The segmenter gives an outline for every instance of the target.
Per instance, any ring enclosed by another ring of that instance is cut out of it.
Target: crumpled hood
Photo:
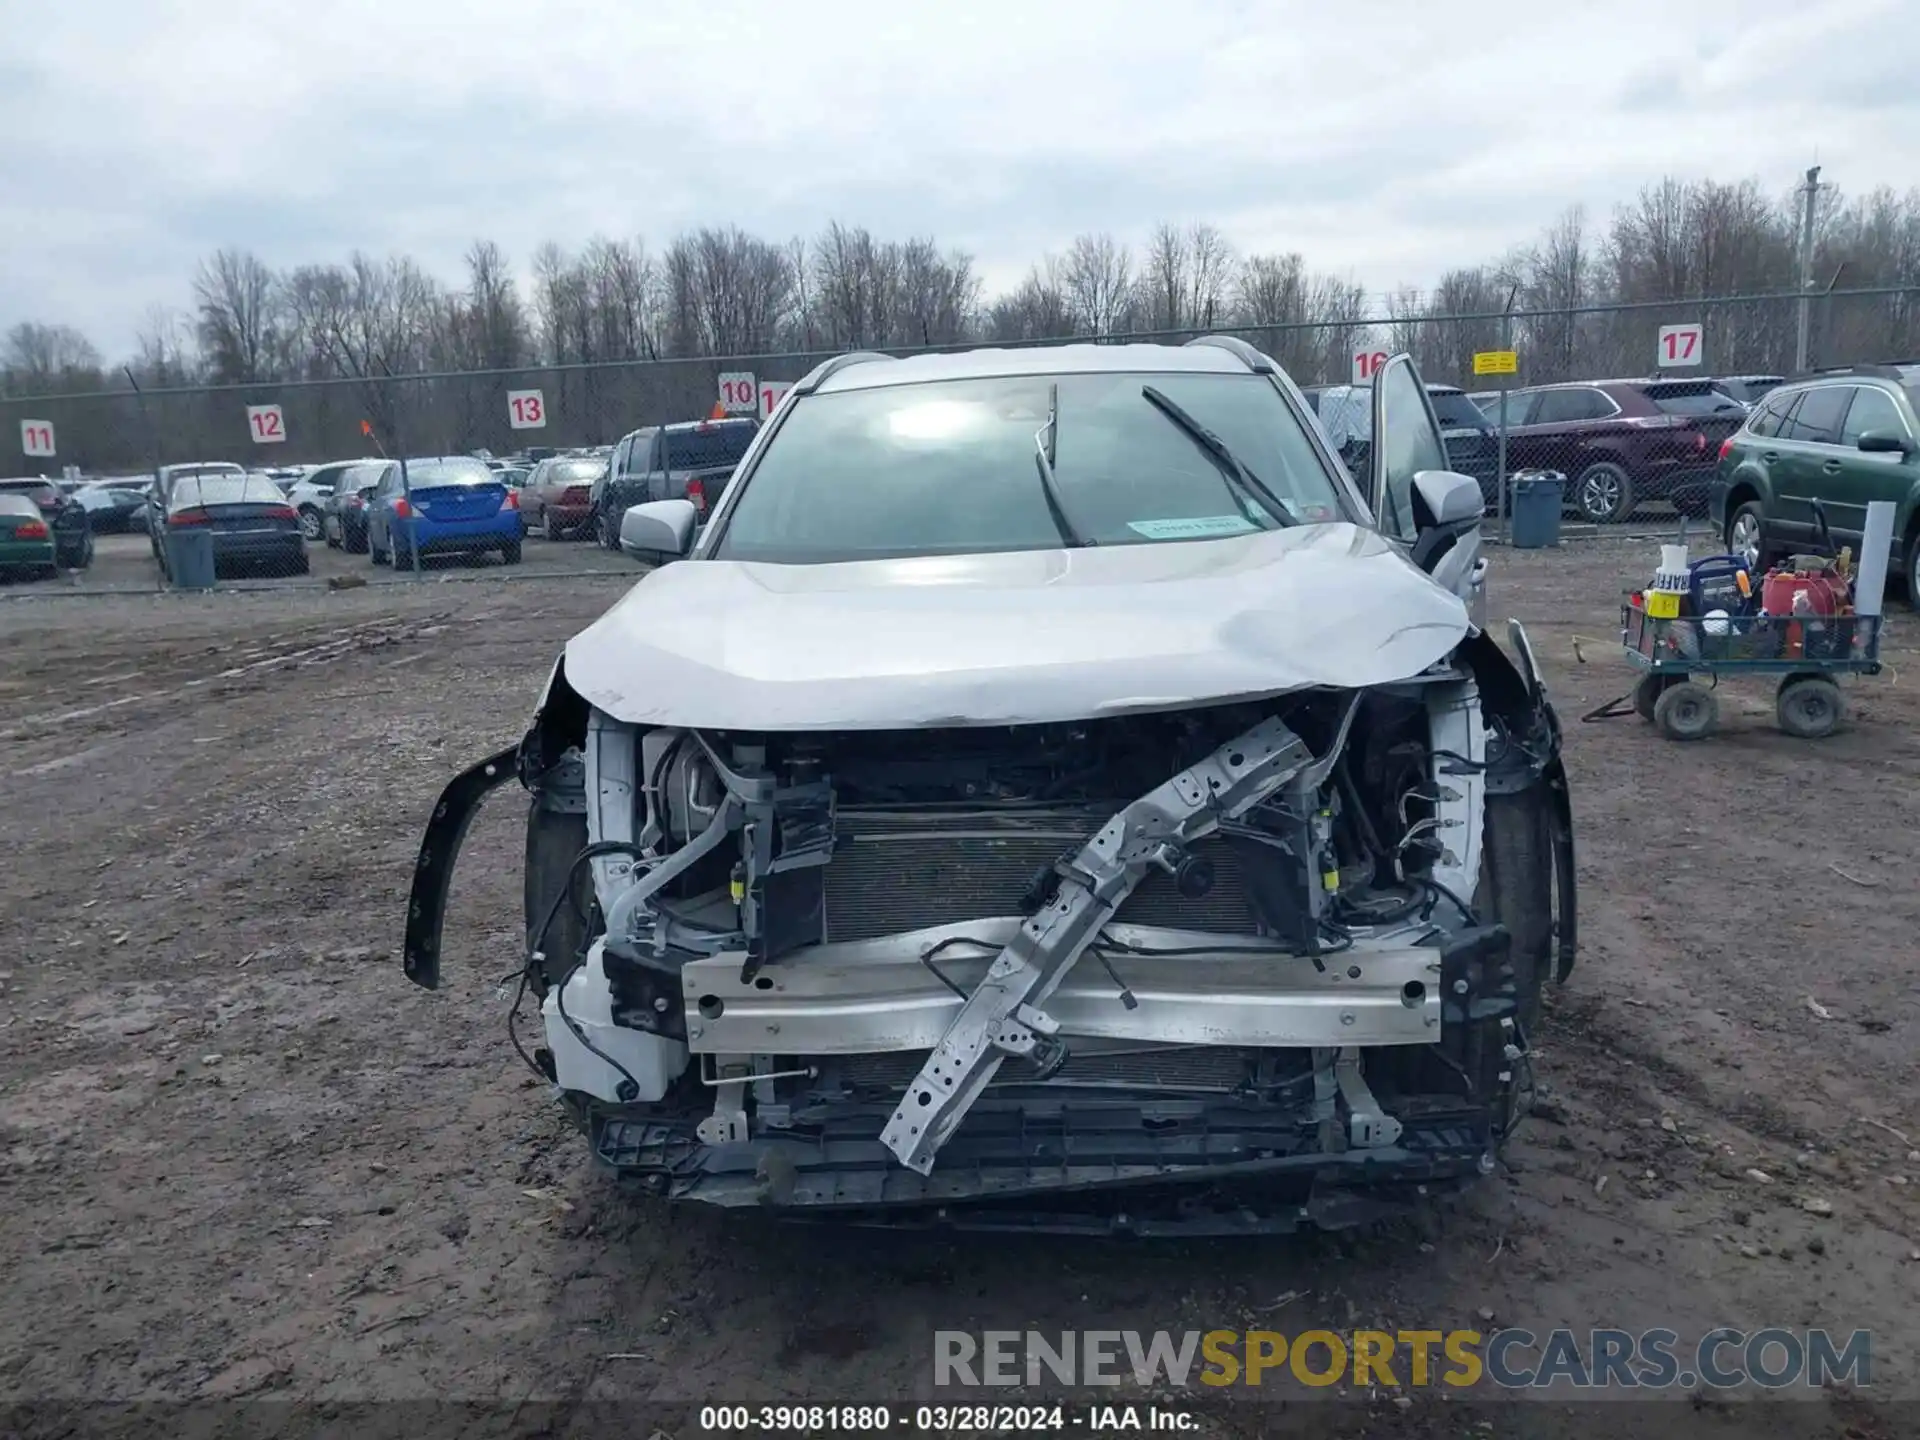
[[[568,643],[564,663],[568,684],[597,708],[634,724],[756,730],[885,729],[1052,722],[1264,697],[1315,686],[1358,688],[1409,677],[1448,654],[1471,630],[1464,602],[1423,574],[1375,532],[1343,522],[1191,542],[813,565],[687,560],[652,571],[615,607]]]

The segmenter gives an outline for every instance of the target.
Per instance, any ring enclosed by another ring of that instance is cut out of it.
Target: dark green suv
[[[1809,548],[1819,534],[1812,502],[1821,502],[1836,544],[1859,546],[1868,502],[1885,499],[1897,505],[1891,570],[1905,578],[1909,603],[1920,609],[1920,361],[1858,367],[1785,382],[1761,399],[1740,429],[1723,443],[1710,497],[1712,517],[1730,552],[1744,555],[1757,570],[1781,552]]]

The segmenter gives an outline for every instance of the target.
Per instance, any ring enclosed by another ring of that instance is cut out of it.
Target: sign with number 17
[[[1657,365],[1662,368],[1697,366],[1703,364],[1703,326],[1697,323],[1662,326],[1658,331],[1657,346]]]

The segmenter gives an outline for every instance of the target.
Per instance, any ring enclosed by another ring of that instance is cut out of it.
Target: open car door
[[[1411,356],[1403,353],[1392,357],[1374,376],[1371,399],[1371,439],[1367,479],[1368,499],[1382,532],[1406,547],[1413,562],[1463,599],[1475,624],[1484,628],[1486,562],[1479,522],[1485,507],[1477,479],[1451,471],[1440,425]]]

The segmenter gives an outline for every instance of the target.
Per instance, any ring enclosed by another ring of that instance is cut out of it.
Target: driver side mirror
[[[1865,431],[1857,438],[1857,449],[1863,452],[1908,454],[1914,449],[1913,444],[1902,435],[1884,431]]]
[[[695,534],[697,513],[693,503],[684,498],[635,504],[624,512],[620,530],[620,548],[637,561],[659,565],[685,557],[691,549]]]
[[[1467,522],[1476,522],[1484,515],[1485,501],[1478,481],[1471,476],[1446,470],[1422,470],[1413,476],[1414,505],[1416,524],[1420,530],[1455,526]]]

